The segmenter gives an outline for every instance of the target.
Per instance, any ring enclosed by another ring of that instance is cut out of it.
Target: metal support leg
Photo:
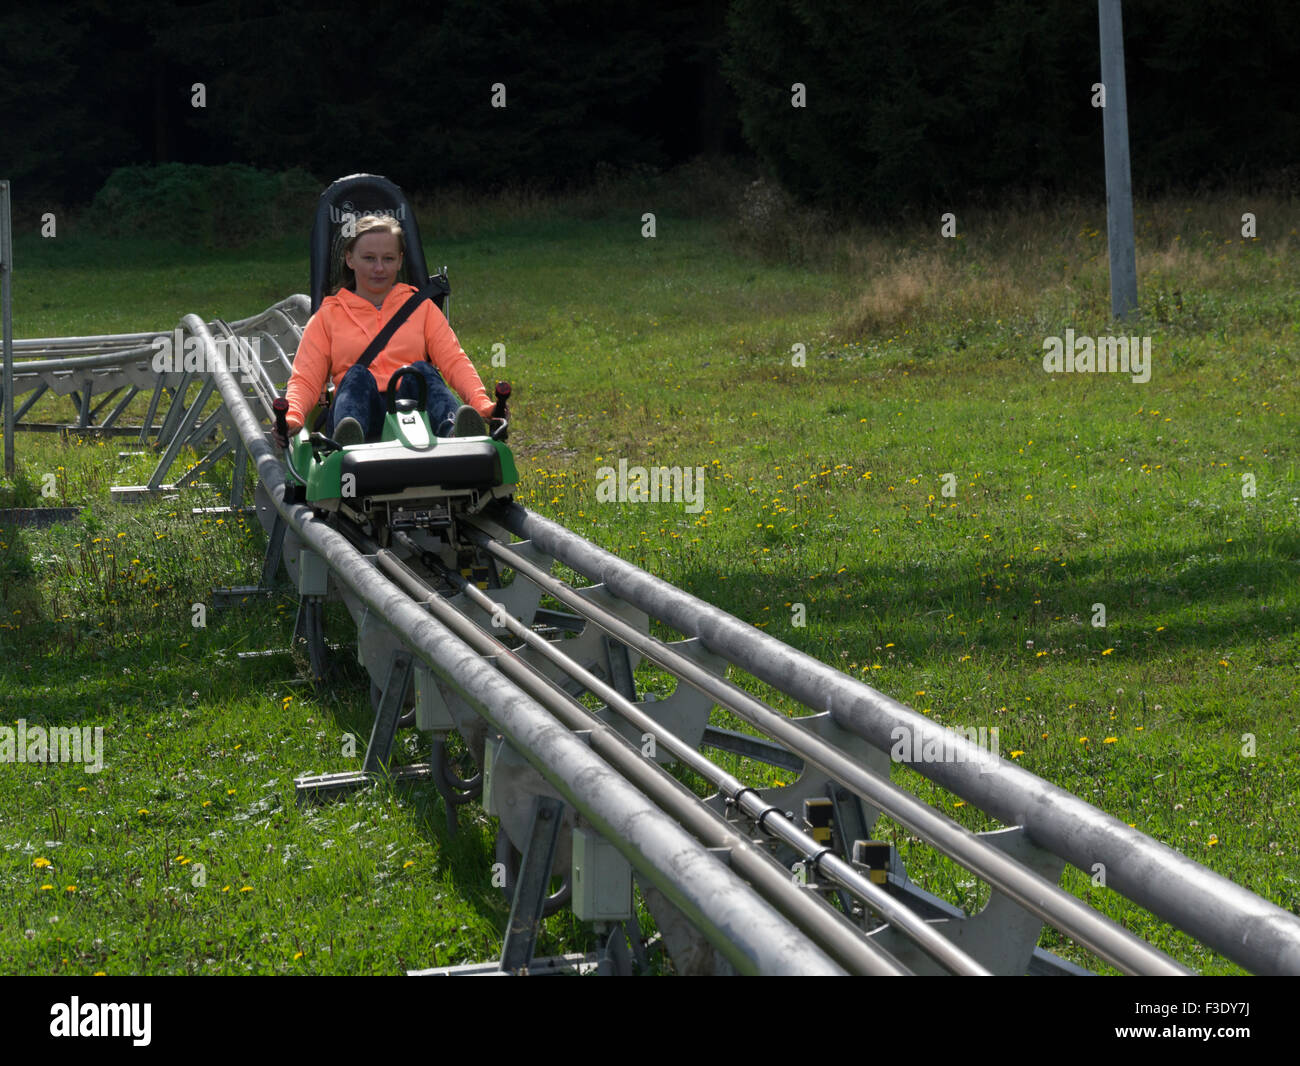
[[[165,375],[159,374],[155,380],[154,387],[143,423],[139,439],[140,444],[147,444],[152,430],[154,420],[165,389]]]
[[[293,638],[294,643],[301,636],[308,646],[310,668],[313,680],[320,681],[324,679],[327,670],[326,647],[323,632],[322,610],[323,606],[320,598],[313,596],[303,596],[300,600]]]
[[[363,765],[363,773],[377,773],[386,767],[390,760],[402,703],[413,672],[411,655],[407,652],[399,650],[393,653],[375,718]]]
[[[608,634],[604,639],[609,667],[610,684],[623,696],[630,701],[635,702],[636,696],[633,676],[627,646]]]
[[[14,418],[15,426],[49,388],[48,384],[41,382],[23,404],[15,411]]]
[[[831,801],[832,826],[838,843],[841,857],[851,861],[854,841],[869,839],[869,828],[860,799],[844,787],[834,782],[827,782],[826,794]],[[845,915],[853,915],[854,901],[847,892],[839,891],[838,896]]]
[[[230,433],[228,428],[228,439],[233,439],[236,443],[229,505],[233,511],[243,506],[246,479],[248,455],[241,438],[235,433]]]
[[[277,512],[268,542],[259,586],[263,589],[268,589],[272,587],[281,563],[284,540],[287,526],[282,516]]]
[[[170,428],[174,431],[169,439],[165,435],[169,429],[165,425],[160,441],[167,440],[164,453],[147,484],[150,491],[157,491],[180,451],[191,440],[195,420],[215,388],[214,380],[209,379],[200,389],[194,401],[186,410],[179,422],[174,422]],[[174,404],[168,417],[170,421],[180,405]],[[178,400],[183,399],[183,394],[179,394]]]
[[[525,969],[532,960],[542,917],[543,906],[549,889],[564,804],[551,797],[537,796],[529,838],[525,847],[504,942],[500,966],[501,972],[516,973]]]
[[[633,959],[629,947],[629,933],[623,923],[617,923],[608,928],[603,938],[603,942],[598,954],[597,973],[602,976],[633,976]]]
[[[120,386],[111,390],[105,395],[100,398],[99,402],[95,404],[89,415],[89,418],[91,422],[98,418],[101,412],[124,388]]]
[[[84,392],[80,398],[80,408],[78,416],[77,429],[85,429],[89,427],[91,414],[91,404],[93,389],[93,381],[87,380]]]
[[[127,390],[125,395],[103,421],[100,428],[107,430],[113,427],[117,420],[123,413],[140,390],[139,386],[132,386]]]
[[[230,439],[223,439],[210,452],[185,472],[184,477],[185,481],[191,483],[211,469],[220,459],[233,450],[234,445]]]
[[[631,960],[635,965],[637,971],[644,973],[649,972],[649,959],[643,939],[643,935],[634,905],[631,915],[621,924],[631,955]]]
[[[185,372],[178,388],[173,392],[169,406],[158,432],[158,445],[163,445],[173,437],[179,425],[180,418],[184,408],[184,399],[194,379],[195,375],[191,372]]]

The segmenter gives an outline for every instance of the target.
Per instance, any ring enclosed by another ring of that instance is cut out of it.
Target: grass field
[[[1196,198],[1137,205],[1142,324],[1124,331],[1151,337],[1151,376],[1045,372],[1045,337],[1110,335],[1103,204],[1027,205],[957,219],[957,237],[941,237],[938,220],[840,229],[755,186],[734,203],[648,182],[607,198],[441,200],[422,215],[430,265],[452,264],[453,326],[483,375],[512,379],[522,503],[948,725],[999,728],[1001,753],[1287,909],[1300,914],[1300,742],[1295,719],[1300,673],[1300,486],[1296,442],[1299,204],[1279,196]],[[295,607],[292,591],[190,624],[213,586],[255,582],[264,537],[239,519],[191,518],[190,507],[223,502],[219,490],[125,508],[108,503],[109,486],[144,481],[151,457],[117,455],[130,445],[23,434],[0,505],[85,504],[75,524],[0,531],[0,689],[4,722],[104,728],[104,767],[8,765],[1,767],[0,973],[377,973],[492,956],[508,909],[490,880],[492,824],[474,807],[448,841],[438,801],[379,788],[335,807],[303,812],[292,801],[295,774],[353,768],[343,738],[369,732],[365,676],[353,666],[332,686],[312,687],[289,657],[237,660],[236,651],[286,645]],[[57,240],[16,240],[15,331],[19,338],[169,328],[186,312],[234,320],[306,286],[306,239],[202,256],[165,242],[102,242],[66,226]],[[598,470],[621,461],[705,470],[703,505],[600,502]],[[1192,967],[1214,973],[1238,969],[1070,868],[1063,884]],[[916,880],[967,908],[987,898],[977,881],[886,822]],[[975,830],[995,823],[898,766],[894,777]],[[549,920],[542,952],[589,943],[575,921]],[[1089,966],[1091,958],[1048,930],[1040,943]],[[71,406],[43,400],[34,417],[66,418]],[[1258,217],[1258,237],[1240,236],[1245,211]],[[57,496],[40,497],[45,474],[56,474]],[[642,237],[643,212],[655,213],[655,238]],[[791,701],[741,677],[780,708]]]

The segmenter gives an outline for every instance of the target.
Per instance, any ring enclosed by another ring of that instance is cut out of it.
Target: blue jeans
[[[381,434],[386,407],[386,399],[379,391],[375,377],[368,369],[355,364],[346,373],[335,394],[324,429],[326,435],[331,437],[337,423],[348,417],[354,418],[363,427],[366,441],[377,440]],[[445,384],[441,376],[430,362],[417,362],[409,366],[424,379],[427,387],[427,411],[430,424],[438,436],[449,436],[452,431],[454,416],[461,403]],[[418,386],[409,374],[399,382],[397,393],[399,399],[418,399]]]

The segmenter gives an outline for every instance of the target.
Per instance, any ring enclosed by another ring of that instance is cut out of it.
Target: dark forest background
[[[556,190],[589,184],[603,172],[667,167],[701,155],[738,157],[756,163],[800,199],[860,213],[938,202],[954,205],[1012,191],[1099,192],[1102,187],[1100,115],[1089,102],[1099,71],[1096,4],[1090,0],[1002,0],[956,4],[938,0],[701,0],[509,2],[454,0],[429,5],[302,0],[160,4],[128,0],[74,0],[57,6],[11,5],[0,18],[0,170],[25,202],[88,203],[117,167],[156,163],[243,164],[275,172],[298,168],[323,181],[358,170],[375,170],[424,195],[449,184],[489,191],[511,183]],[[1300,4],[1285,0],[1242,4],[1223,0],[1130,0],[1124,7],[1134,183],[1140,193],[1221,183],[1294,183],[1300,152]],[[491,85],[506,85],[507,107],[491,107]],[[807,107],[791,107],[793,82],[805,84]],[[195,82],[205,85],[206,108],[190,105]]]

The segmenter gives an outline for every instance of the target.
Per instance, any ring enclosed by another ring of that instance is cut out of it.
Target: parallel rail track
[[[188,445],[216,443],[185,478],[233,456],[232,507],[242,504],[246,456],[257,470],[257,510],[270,538],[264,585],[284,559],[303,596],[300,624],[319,670],[327,658],[319,606],[327,596],[344,600],[358,627],[358,650],[374,681],[376,720],[362,777],[382,771],[398,725],[412,719],[435,736],[428,775],[445,798],[452,826],[456,806],[480,794],[481,782],[461,780],[446,763],[443,746],[451,729],[460,732],[487,773],[486,806],[501,819],[503,841],[522,856],[501,968],[527,968],[552,873],[618,878],[620,862],[630,867],[678,969],[688,972],[922,974],[1075,973],[1078,969],[1035,947],[1046,923],[1124,973],[1171,975],[1190,971],[1056,885],[1066,861],[1087,872],[1103,863],[1109,886],[1256,974],[1300,973],[1300,919],[1020,767],[988,753],[901,704],[513,503],[460,519],[457,530],[498,578],[486,590],[441,563],[400,531],[386,545],[283,499],[284,467],[265,434],[305,318],[305,298],[295,297],[243,322],[208,324],[189,314],[180,326],[204,354],[201,369],[164,375],[146,361],[155,352],[151,333],[20,343],[19,389],[75,394],[79,428],[112,428],[136,391],[154,388],[142,440],[155,432],[162,457],[149,483],[119,492],[124,500],[176,486],[166,476]],[[989,884],[993,899],[971,918],[912,885],[895,854],[869,843],[871,825],[884,813]],[[935,741],[956,758],[912,766],[1011,828],[974,834],[890,782],[888,752],[899,728],[912,735],[914,752]],[[706,751],[740,754],[799,774],[788,787],[751,788]],[[600,966],[627,970],[622,933],[639,949],[634,919],[616,910],[595,919],[606,944]],[[802,703],[812,714],[791,719],[727,679],[735,667]],[[643,658],[678,678],[677,690],[665,701],[637,695],[633,668]],[[97,425],[91,394],[135,389]],[[743,735],[709,724],[712,708],[725,708],[755,730]],[[667,771],[671,763],[687,769],[713,791],[704,799]],[[551,576],[555,560],[593,583],[577,589]],[[263,342],[232,370],[225,355],[255,336]],[[650,617],[685,636],[670,644],[649,635]],[[590,861],[595,837],[610,844],[620,858]],[[161,426],[150,428],[163,396],[171,397]],[[539,608],[542,595],[561,602],[564,613]],[[402,717],[413,686],[417,712]]]

